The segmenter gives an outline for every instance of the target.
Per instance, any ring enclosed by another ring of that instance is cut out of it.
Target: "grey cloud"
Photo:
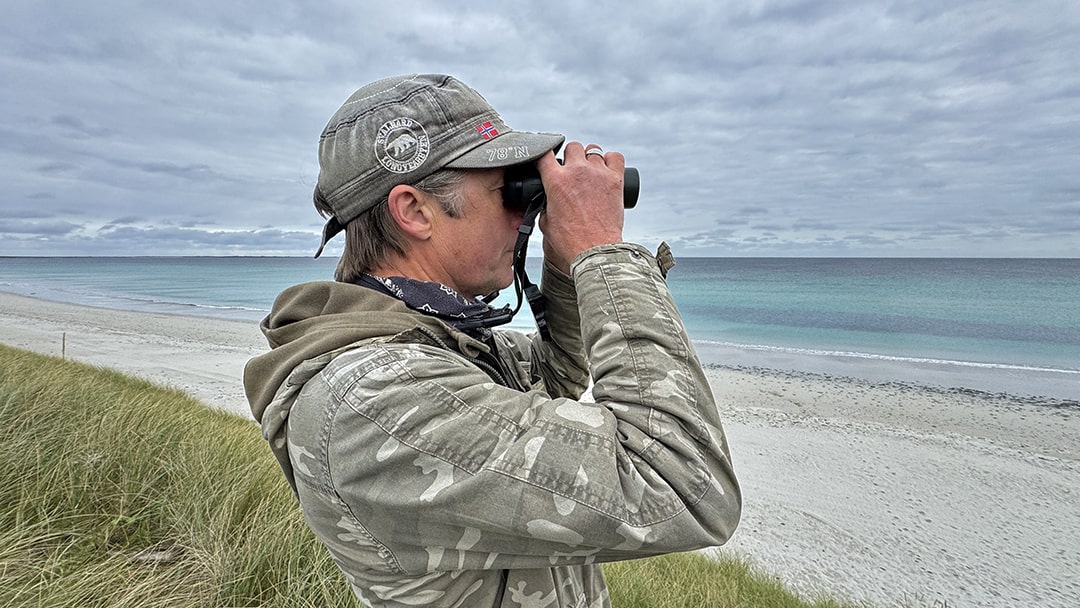
[[[888,239],[869,234],[860,234],[856,235],[850,235],[843,237],[844,241],[855,243],[861,246],[865,246],[869,245],[873,246],[892,245],[896,242],[894,239]]]
[[[0,234],[19,235],[37,235],[51,237],[68,235],[80,230],[82,226],[69,222],[52,220],[48,221],[22,220],[16,219],[0,219]]]
[[[719,217],[714,220],[714,224],[722,226],[747,226],[749,223],[748,219],[738,218]]]
[[[818,220],[798,220],[791,225],[791,229],[795,231],[832,231],[838,229],[840,225],[838,223],[830,222],[826,222]]]
[[[96,138],[105,137],[111,134],[111,129],[95,126],[87,125],[83,120],[78,117],[70,115],[56,115],[51,118],[50,122],[65,129],[71,135],[88,138]]]
[[[766,208],[757,206],[744,206],[735,211],[737,216],[755,216],[768,215],[770,211]]]
[[[106,223],[103,227],[103,229],[108,229],[120,226],[129,225],[138,225],[146,222],[148,218],[137,216],[127,216],[116,218]]]
[[[55,161],[42,164],[36,168],[37,171],[44,174],[52,174],[71,173],[78,169],[78,166],[73,163],[60,161]]]
[[[187,255],[196,254],[218,255],[228,253],[254,255],[282,255],[300,250],[313,251],[316,244],[311,233],[279,230],[206,230],[177,227],[106,226],[94,233],[89,239],[103,247],[121,252],[127,250],[141,251],[152,250],[167,252],[161,255]]]
[[[1055,205],[1048,208],[1048,212],[1056,216],[1080,218],[1080,201],[1074,202],[1076,203],[1061,205]]]
[[[6,208],[0,211],[0,218],[9,219],[43,219],[52,217],[52,213],[46,210],[35,208],[22,207],[20,208]]]
[[[742,243],[755,243],[774,242],[778,240],[777,235],[767,231],[763,231],[757,235],[744,237],[743,236]]]
[[[209,165],[199,163],[193,164],[180,164],[164,161],[145,162],[133,163],[126,163],[117,161],[117,165],[133,168],[147,173],[156,174],[163,174],[186,179],[203,179],[209,176],[212,172]],[[221,179],[225,177],[219,175],[214,178]]]

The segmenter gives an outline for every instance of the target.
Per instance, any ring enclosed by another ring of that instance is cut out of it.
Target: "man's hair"
[[[389,211],[388,198],[383,198],[378,204],[347,223],[345,227],[345,246],[335,272],[335,280],[342,282],[353,282],[382,263],[393,253],[402,256],[406,255],[405,236]],[[424,178],[412,186],[433,196],[450,217],[462,217],[464,200],[461,185],[467,171],[455,169],[442,169]],[[323,217],[330,217],[334,213],[317,187],[313,196],[315,207]]]

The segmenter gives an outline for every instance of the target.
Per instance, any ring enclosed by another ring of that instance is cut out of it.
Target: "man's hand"
[[[624,216],[623,197],[623,184],[625,160],[622,154],[615,152],[587,154],[591,150],[599,150],[599,146],[591,143],[587,148],[578,141],[567,143],[564,153],[564,163],[560,165],[552,152],[540,158],[537,163],[547,198],[546,209],[540,218],[540,228],[544,236],[543,245],[545,259],[566,274],[570,274],[570,264],[577,255],[595,246],[621,242]]]

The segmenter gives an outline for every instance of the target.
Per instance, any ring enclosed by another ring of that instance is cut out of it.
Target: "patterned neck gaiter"
[[[490,331],[482,326],[482,321],[507,312],[497,310],[480,300],[470,300],[448,287],[439,283],[419,280],[399,276],[381,277],[365,274],[357,280],[357,284],[374,289],[401,300],[411,309],[436,317],[453,327],[472,334],[486,337]]]

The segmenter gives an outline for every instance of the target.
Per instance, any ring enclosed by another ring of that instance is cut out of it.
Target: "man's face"
[[[457,219],[440,212],[433,237],[445,278],[442,282],[467,297],[481,296],[508,287],[513,281],[513,252],[523,215],[523,210],[510,210],[503,205],[501,189],[504,183],[504,169],[470,170],[462,182],[463,212]]]

